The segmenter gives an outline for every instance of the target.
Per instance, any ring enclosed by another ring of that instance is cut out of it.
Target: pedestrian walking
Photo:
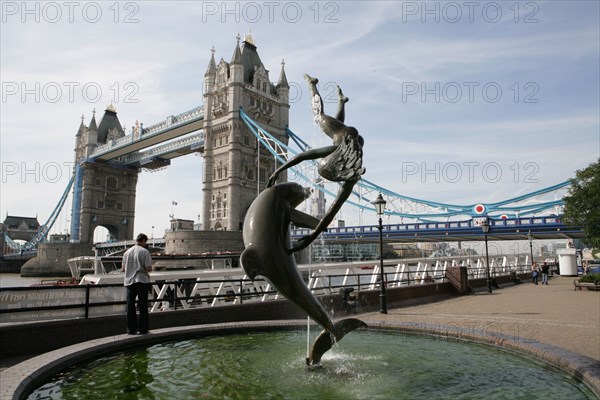
[[[549,266],[544,261],[541,267],[542,281],[542,285],[548,285]]]
[[[128,334],[134,334],[139,331],[140,335],[148,333],[149,327],[148,304],[148,294],[150,286],[150,278],[149,273],[152,269],[152,262],[150,254],[147,248],[147,242],[148,238],[145,234],[141,233],[136,237],[136,245],[126,251],[123,256],[122,263],[122,271],[125,271],[124,285],[127,291],[127,309],[126,313],[127,327]],[[139,311],[139,323],[138,323],[136,311],[136,297]]]
[[[539,273],[537,264],[534,261],[532,264],[531,270],[532,268],[532,283],[535,283],[533,284],[538,285],[538,277]]]

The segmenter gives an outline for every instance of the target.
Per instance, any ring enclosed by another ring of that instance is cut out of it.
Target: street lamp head
[[[490,227],[488,218],[486,218],[482,221],[481,225],[482,231],[487,234],[489,231]]]
[[[385,207],[387,203],[383,198],[381,193],[379,193],[379,194],[375,201],[371,203],[374,204],[376,211],[377,215],[381,217],[385,211]]]

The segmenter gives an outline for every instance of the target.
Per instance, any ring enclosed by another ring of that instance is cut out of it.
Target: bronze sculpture
[[[351,193],[354,186],[366,169],[362,165],[362,152],[363,140],[356,129],[344,124],[344,105],[348,100],[338,87],[338,111],[335,119],[323,113],[323,101],[316,87],[318,80],[305,74],[312,97],[312,103],[315,119],[321,128],[334,141],[331,146],[306,151],[297,155],[275,171],[268,181],[267,188],[256,198],[247,211],[243,227],[243,237],[245,249],[240,258],[243,267],[252,281],[257,276],[262,276],[274,286],[279,292],[306,312],[306,313],[325,328],[315,341],[307,361],[308,365],[318,364],[323,354],[330,349],[334,341],[339,341],[349,332],[359,327],[366,327],[365,322],[352,318],[344,319],[333,323],[322,305],[313,295],[305,283],[297,268],[293,253],[307,247],[330,224],[334,217]],[[319,159],[318,171],[321,176],[332,181],[342,182],[336,198],[321,221],[294,208],[310,196],[310,191],[296,183],[283,183],[275,185],[278,175],[283,171],[303,161]],[[301,238],[296,245],[292,246],[290,236],[290,222],[299,227],[313,228],[312,233]]]
[[[331,333],[336,340],[340,340],[347,333],[361,326],[367,326],[362,321],[351,318],[333,323],[322,305],[312,294],[299,273],[290,245],[290,221],[297,226],[313,228],[318,224],[319,220],[294,208],[309,196],[309,190],[296,183],[288,183],[279,184],[266,189],[257,197],[248,210],[244,221],[243,234],[245,249],[240,257],[240,261],[249,278],[253,280],[259,275],[263,277],[283,295],[302,309],[311,317],[325,328],[314,344],[307,362],[309,365],[318,364],[323,354],[332,347]]]

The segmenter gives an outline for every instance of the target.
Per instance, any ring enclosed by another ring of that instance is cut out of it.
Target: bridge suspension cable
[[[32,239],[22,245],[13,240],[5,233],[5,242],[13,252],[18,252],[35,250],[38,244],[45,241],[50,230],[53,226],[61,212],[66,202],[74,182],[75,177],[73,175],[69,181],[57,204],[44,224],[40,226],[40,227]]]
[[[388,209],[385,214],[423,221],[481,216],[500,217],[505,215],[509,217],[527,216],[542,213],[560,214],[564,202],[558,194],[561,190],[565,190],[571,184],[567,181],[526,194],[498,202],[483,204],[456,205],[415,198],[403,195],[382,187],[362,177],[353,191],[354,201],[350,200],[346,202],[358,208],[374,211],[371,201],[375,199],[378,193],[382,193],[388,204]],[[264,147],[281,163],[285,163],[290,156],[300,153],[277,139],[240,109],[240,116],[249,129]],[[335,193],[327,189],[310,178],[298,167],[293,167],[289,169],[299,178],[307,182],[316,189],[335,197]],[[301,152],[310,149],[309,145],[290,129],[286,129],[286,133],[298,147]],[[313,160],[310,165],[316,169],[317,162]],[[543,198],[553,194],[554,198],[549,200]]]

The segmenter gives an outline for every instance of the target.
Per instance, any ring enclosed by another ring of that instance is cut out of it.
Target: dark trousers
[[[149,284],[143,283],[135,283],[129,286],[126,286],[127,290],[127,311],[126,316],[128,333],[132,334],[137,332],[139,328],[139,332],[143,334],[148,332],[149,328],[148,303],[148,298]],[[136,297],[138,300],[138,306],[140,314],[139,321],[139,326],[138,325],[136,310]]]

